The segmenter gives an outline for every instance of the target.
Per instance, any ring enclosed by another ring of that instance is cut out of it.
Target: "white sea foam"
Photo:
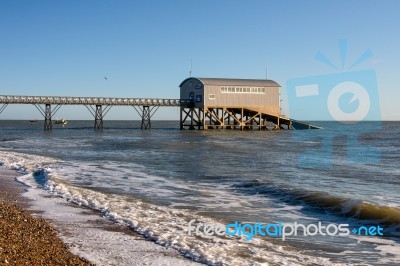
[[[94,165],[82,164],[83,167],[56,159],[40,156],[0,151],[0,161],[6,166],[26,174],[17,179],[32,188],[26,195],[35,200],[35,208],[46,211],[44,215],[48,218],[64,221],[64,224],[71,224],[68,230],[72,230],[73,223],[83,225],[74,233],[63,237],[64,241],[71,244],[75,253],[101,264],[115,263],[128,265],[134,263],[123,258],[131,256],[132,248],[115,249],[122,241],[137,250],[137,242],[129,242],[130,237],[116,232],[103,232],[99,229],[87,227],[85,221],[80,219],[92,220],[97,218],[79,214],[80,210],[65,210],[62,206],[65,199],[76,204],[101,211],[102,215],[108,219],[131,228],[143,236],[159,244],[157,252],[171,252],[158,249],[162,247],[170,247],[185,256],[197,261],[209,264],[246,265],[255,265],[264,263],[285,265],[304,264],[319,264],[330,265],[334,264],[327,258],[307,255],[305,251],[285,246],[282,242],[256,238],[250,242],[238,237],[232,238],[213,236],[188,236],[186,227],[191,218],[203,223],[217,223],[217,220],[205,217],[188,210],[179,210],[179,203],[172,208],[156,205],[143,200],[128,196],[99,192],[69,184],[63,177],[89,172],[99,177],[97,185],[116,176],[105,176],[103,171],[96,172],[98,168],[115,170],[119,165]],[[397,254],[400,247],[395,243],[381,243],[374,238],[362,239],[375,245],[376,252],[382,254],[389,254],[388,258],[379,259],[381,263],[389,263],[400,262]],[[184,189],[188,189],[187,184],[173,183],[163,178],[145,174],[138,165],[136,178],[144,181],[138,186],[143,186],[151,182],[167,187],[174,185]],[[221,199],[221,203],[215,204],[216,208],[227,209],[233,209],[241,206],[240,199],[236,202],[227,199],[228,204],[222,203],[226,195],[221,191],[215,189],[216,197],[210,200]],[[294,218],[306,218],[297,215],[302,207],[296,206],[284,206],[275,210],[285,213],[290,212]],[[164,193],[166,197],[170,196],[171,191],[154,188],[153,193]],[[151,247],[146,244],[142,250],[154,257]],[[36,180],[38,175],[43,175],[44,183],[38,184]],[[49,198],[43,197],[50,192],[60,198]],[[204,190],[199,192],[204,198],[208,192]],[[176,258],[176,254],[171,253],[171,258]],[[203,200],[203,204],[207,204],[207,200]],[[110,258],[110,254],[116,254]],[[125,170],[120,168],[121,173]]]
[[[43,190],[31,188],[24,195],[33,200],[32,203],[32,209],[41,211],[40,216],[52,220],[55,225],[60,229],[62,240],[70,246],[72,252],[98,265],[180,265],[197,265],[197,264],[181,257],[179,253],[175,250],[157,245],[149,241],[144,241],[122,232],[116,232],[105,230],[102,225],[105,222],[97,215],[88,213],[85,209],[77,208],[73,207],[65,202],[63,198],[56,197],[48,198],[49,194]],[[32,184],[32,176],[28,174],[18,179],[26,184]]]
[[[373,244],[377,247],[374,248],[380,253],[386,255],[381,258],[379,258],[379,263],[382,264],[396,265],[400,265],[400,244],[397,242],[391,239],[375,238],[369,237],[356,237],[360,243],[365,242],[363,243],[368,243]]]
[[[35,206],[42,210],[53,209],[48,218],[55,219],[57,213],[62,214],[58,219],[66,221],[77,219],[77,214],[69,210],[60,210],[61,199],[52,198],[44,200],[45,191],[77,204],[101,211],[104,216],[113,221],[130,227],[143,236],[154,241],[164,247],[171,247],[185,256],[197,261],[209,264],[246,265],[256,265],[266,263],[285,265],[306,264],[317,264],[332,265],[329,259],[307,255],[301,250],[296,250],[285,248],[277,241],[267,241],[263,239],[254,239],[250,242],[238,237],[233,238],[212,236],[188,236],[186,229],[188,222],[192,219],[205,223],[214,223],[219,222],[199,215],[192,212],[155,205],[139,199],[121,195],[103,193],[73,186],[63,181],[60,176],[48,180],[44,183],[43,190],[39,189],[32,172],[42,169],[44,175],[52,175],[52,167],[58,168],[56,164],[63,163],[56,159],[10,152],[0,152],[0,157],[4,165],[19,170],[23,170],[26,174],[17,179],[33,188],[26,194],[35,200]],[[94,232],[92,237],[85,235],[83,231],[90,231],[82,224],[81,236],[74,235],[72,239],[65,236],[64,240],[70,243],[80,243],[73,249],[77,253],[100,262],[107,262],[110,252],[115,253],[113,238],[120,240],[125,237],[115,233],[109,234]],[[94,240],[96,233],[101,241],[109,244],[98,248],[96,243],[91,243],[86,246],[82,242]],[[122,252],[118,257],[131,256]],[[96,248],[91,249],[87,247],[93,244]]]
[[[196,219],[200,222],[205,223],[215,223],[216,221],[187,212],[154,205],[138,200],[118,195],[111,194],[109,195],[63,184],[56,183],[50,180],[46,185],[46,189],[52,193],[61,196],[69,201],[95,209],[99,210],[109,219],[134,229],[145,237],[150,239],[161,245],[171,247],[177,250],[183,254],[195,260],[209,264],[225,263],[228,264],[239,264],[243,265],[257,258],[266,262],[283,264],[292,263],[298,263],[307,257],[307,261],[312,261],[315,263],[328,263],[328,259],[315,258],[298,254],[291,254],[284,251],[278,246],[272,243],[256,239],[250,243],[242,238],[225,238],[213,236],[209,237],[205,236],[196,237],[187,235],[186,227],[190,219]],[[249,254],[241,254],[244,250],[253,251]]]
[[[17,171],[22,174],[29,173],[42,168],[42,167],[47,165],[54,164],[60,161],[54,158],[45,157],[41,156],[28,154],[20,153],[5,151],[0,151],[0,162],[5,166],[9,168]]]

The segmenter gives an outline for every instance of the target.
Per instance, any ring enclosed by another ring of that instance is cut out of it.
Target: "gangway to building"
[[[181,107],[181,119],[180,127],[181,129],[200,130],[221,129],[254,130],[270,130],[291,129],[295,130],[312,129],[320,129],[320,127],[304,122],[288,118],[284,116],[277,116],[245,108],[219,108],[213,107],[203,108]]]

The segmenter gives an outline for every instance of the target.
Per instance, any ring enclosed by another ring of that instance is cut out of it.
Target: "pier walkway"
[[[139,114],[142,120],[141,128],[146,130],[151,128],[151,118],[160,106],[173,107],[178,107],[187,102],[185,100],[175,99],[163,99],[141,98],[121,98],[99,97],[75,97],[53,96],[22,96],[0,95],[0,113],[2,113],[9,104],[31,104],[35,106],[44,117],[44,130],[47,131],[52,130],[52,117],[55,115],[62,105],[83,105],[88,109],[95,119],[94,130],[103,130],[103,119],[112,106],[132,106]]]

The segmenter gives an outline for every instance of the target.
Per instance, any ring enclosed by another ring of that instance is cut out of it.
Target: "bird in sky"
[[[107,77],[104,77],[105,80],[108,80]]]

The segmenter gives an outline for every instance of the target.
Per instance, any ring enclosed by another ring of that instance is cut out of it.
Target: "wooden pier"
[[[9,104],[29,104],[33,105],[37,108],[44,118],[44,130],[48,131],[52,130],[52,118],[63,105],[81,105],[86,107],[94,117],[94,128],[97,132],[103,130],[103,119],[110,109],[115,106],[132,106],[138,113],[142,119],[141,129],[147,130],[151,130],[151,118],[159,107],[179,107],[184,104],[185,104],[189,101],[177,99],[160,99],[138,98],[120,98],[98,97],[71,97],[49,96],[20,96],[4,95],[0,97],[0,113],[2,113]]]

